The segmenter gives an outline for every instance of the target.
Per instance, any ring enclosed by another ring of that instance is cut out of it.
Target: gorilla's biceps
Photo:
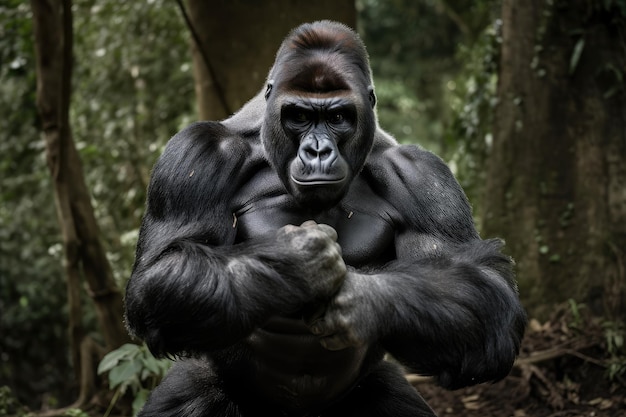
[[[450,249],[448,244],[440,238],[432,234],[409,232],[398,233],[395,240],[396,255],[399,260],[411,260],[427,258],[434,258],[442,255],[445,251]]]

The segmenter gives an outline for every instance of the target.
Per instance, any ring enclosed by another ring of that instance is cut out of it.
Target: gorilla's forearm
[[[268,265],[269,260],[261,261],[254,254],[271,253],[273,249],[269,242],[258,239],[246,243],[228,247],[211,247],[191,241],[180,241],[175,243],[153,263],[136,267],[127,289],[126,301],[127,321],[132,333],[146,341],[152,352],[157,355],[204,352],[226,347],[248,334],[263,320],[280,308],[288,308],[290,301],[304,297],[296,286],[286,286],[281,275]]]
[[[379,278],[385,282],[386,295],[393,306],[386,322],[381,328],[387,332],[382,335],[382,342],[389,352],[413,371],[423,374],[436,376],[439,383],[448,388],[456,388],[481,382],[499,380],[507,375],[518,352],[525,323],[525,313],[519,304],[512,271],[512,261],[498,251],[499,241],[476,241],[459,248],[457,252],[445,257],[424,260],[414,264],[398,262],[391,265]]]
[[[232,345],[249,334],[273,315],[289,315],[313,303],[328,299],[342,283],[346,271],[341,256],[334,229],[308,221],[301,226],[285,226],[275,234],[256,238],[230,246],[209,246],[192,240],[184,239],[170,243],[165,250],[151,261],[137,264],[127,288],[126,307],[129,326],[138,337],[145,339],[152,352],[158,355],[214,351]]]

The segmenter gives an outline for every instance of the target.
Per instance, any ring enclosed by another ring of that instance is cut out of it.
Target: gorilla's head
[[[261,133],[266,155],[287,189],[300,204],[316,209],[323,209],[333,206],[346,194],[351,182],[361,169],[372,147],[376,126],[374,110],[375,99],[367,53],[364,45],[356,33],[343,24],[327,21],[320,21],[300,26],[293,30],[281,45],[269,76],[266,94],[267,107]]]

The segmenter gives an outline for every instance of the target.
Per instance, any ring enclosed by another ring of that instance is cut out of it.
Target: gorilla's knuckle
[[[319,224],[318,227],[322,232],[326,234],[326,236],[330,238],[331,240],[336,241],[338,237],[336,230],[332,227],[328,225],[324,224]]]
[[[314,227],[318,225],[314,220],[307,220],[301,224],[301,227],[305,228],[310,227]]]
[[[283,234],[288,235],[293,233],[297,231],[298,229],[298,227],[291,224],[287,224],[289,225],[282,226],[278,231],[279,234]]]

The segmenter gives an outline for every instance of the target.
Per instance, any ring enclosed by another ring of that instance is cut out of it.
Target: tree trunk
[[[207,120],[221,120],[237,110],[263,88],[267,74],[273,63],[277,49],[290,30],[304,22],[331,18],[353,27],[356,23],[356,12],[354,0],[295,0],[288,2],[271,2],[236,0],[222,0],[209,2],[202,0],[188,0],[189,18],[192,29],[197,35],[203,54],[201,54],[197,44],[192,38],[192,54],[199,118]]]
[[[489,162],[483,225],[485,235],[504,235],[511,253],[517,261],[521,295],[531,313],[542,316],[543,308],[570,298],[588,303],[595,311],[622,318],[626,311],[624,303],[626,292],[626,64],[625,17],[614,2],[586,1],[504,0],[502,9],[503,39],[492,154]]]
[[[123,308],[121,295],[115,284],[110,266],[99,238],[99,232],[85,182],[79,157],[72,139],[69,123],[69,108],[71,84],[72,44],[71,0],[31,0],[35,38],[35,52],[37,60],[37,105],[39,110],[46,147],[46,155],[54,186],[56,208],[63,239],[68,293],[70,343],[74,368],[79,380],[81,373],[80,347],[86,336],[81,325],[82,318],[80,297],[82,276],[86,279],[88,293],[94,302],[97,315],[107,350],[111,350],[130,340],[123,324]],[[80,381],[82,386],[88,381]]]

